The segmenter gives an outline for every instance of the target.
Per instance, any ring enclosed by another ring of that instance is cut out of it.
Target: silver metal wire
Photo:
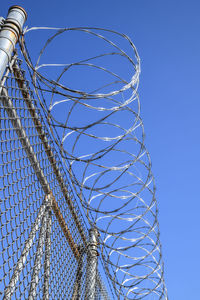
[[[74,195],[60,157],[55,148],[55,144],[51,137],[44,119],[43,114],[25,77],[25,73],[21,66],[21,61],[17,60],[15,54],[0,84],[0,210],[1,221],[0,226],[0,299],[72,299],[77,281],[79,285],[79,299],[85,299],[85,282],[87,259],[87,231],[83,216]],[[96,283],[99,299],[108,299],[106,287],[104,291],[102,280],[97,270],[98,279]],[[81,272],[78,271],[81,263]]]
[[[103,268],[109,277],[115,292],[115,299],[167,299],[167,291],[165,285],[163,273],[163,266],[158,219],[158,211],[155,196],[155,189],[154,178],[151,171],[151,160],[144,143],[144,129],[140,114],[140,104],[138,92],[140,69],[140,59],[136,48],[132,42],[126,35],[110,30],[98,28],[53,28],[44,27],[26,29],[20,41],[21,50],[28,67],[37,98],[64,163],[75,193],[83,207],[88,221],[92,228],[96,228],[100,234],[100,257],[103,263]],[[31,46],[26,42],[31,33],[40,31],[51,32],[56,32],[48,37],[41,51],[34,65],[30,56]],[[68,54],[76,51],[75,47],[82,50],[78,52],[81,57],[77,58],[73,54],[71,63]],[[51,57],[57,48],[60,56]],[[54,254],[58,261],[62,259],[58,252]],[[59,264],[60,275],[64,271]],[[66,52],[66,46],[73,49]],[[77,286],[76,293],[81,291]]]

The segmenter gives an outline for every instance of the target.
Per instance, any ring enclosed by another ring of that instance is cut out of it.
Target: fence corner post
[[[21,33],[22,33],[22,29],[27,17],[27,13],[26,12],[22,7],[14,5],[16,6],[10,6],[7,17],[5,20],[1,20],[0,41],[0,82],[4,74],[6,67],[9,63],[11,60],[11,58],[13,51]]]

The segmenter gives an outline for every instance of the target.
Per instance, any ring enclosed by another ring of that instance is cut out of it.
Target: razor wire
[[[116,299],[167,299],[167,291],[165,285],[163,273],[163,266],[158,219],[158,211],[155,196],[155,188],[154,179],[151,169],[151,160],[144,143],[144,129],[142,120],[140,116],[140,104],[138,92],[140,69],[140,59],[136,48],[132,42],[126,35],[110,30],[98,28],[60,28],[35,27],[26,29],[20,40],[20,47],[28,68],[36,97],[40,104],[42,113],[47,123],[52,136],[61,156],[77,199],[79,199],[91,228],[96,228],[100,234],[99,241],[100,256],[105,270],[114,289]],[[40,38],[40,32],[48,35],[39,53],[38,59],[31,51],[32,44],[28,40],[30,35],[34,33]],[[80,57],[76,57],[76,51]]]

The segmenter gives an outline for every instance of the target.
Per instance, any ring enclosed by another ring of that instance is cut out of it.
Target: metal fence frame
[[[25,10],[18,6],[12,6],[9,10],[7,18],[1,22],[0,41],[0,100],[9,118],[11,123],[37,177],[38,181],[42,187],[45,196],[36,218],[31,228],[31,232],[25,242],[21,255],[13,268],[9,284],[5,287],[3,299],[11,299],[25,264],[37,232],[39,229],[39,234],[37,247],[30,286],[28,299],[36,299],[37,295],[37,286],[41,269],[43,250],[45,248],[43,292],[43,299],[50,299],[49,289],[50,267],[50,258],[51,238],[50,238],[52,223],[52,213],[54,214],[70,248],[78,264],[73,291],[72,299],[80,299],[81,280],[83,263],[81,256],[87,251],[87,263],[85,295],[85,299],[96,300],[96,294],[95,290],[97,285],[102,294],[102,298],[109,299],[109,297],[98,273],[97,259],[98,255],[97,249],[98,245],[98,233],[96,229],[91,229],[89,235],[89,241],[88,241],[75,207],[70,195],[64,179],[57,164],[57,161],[42,126],[41,121],[34,106],[24,75],[17,61],[17,55],[13,53],[16,44],[22,31],[23,25],[27,16]],[[4,84],[11,70],[33,122],[55,176],[68,207],[74,223],[80,235],[83,244],[78,246],[74,240],[64,216],[61,211],[56,199],[35,153],[30,140],[23,125],[7,89]]]
[[[9,8],[7,18],[0,17],[0,255],[0,299],[45,299],[99,300],[104,299],[142,299],[153,293],[159,299],[168,299],[163,274],[163,265],[156,205],[154,178],[151,172],[151,163],[149,155],[144,144],[144,129],[139,113],[127,106],[127,111],[132,113],[136,120],[131,128],[130,135],[118,136],[118,140],[126,141],[133,139],[139,146],[139,154],[135,155],[125,150],[111,147],[108,152],[112,149],[131,156],[123,168],[123,173],[129,173],[136,177],[139,190],[131,194],[132,201],[135,197],[142,202],[132,209],[132,203],[130,199],[121,207],[126,207],[125,213],[118,208],[116,215],[103,210],[104,216],[98,219],[110,216],[108,232],[103,230],[92,216],[93,207],[86,209],[86,205],[80,196],[82,192],[82,186],[74,183],[78,177],[72,175],[74,170],[67,169],[70,164],[70,156],[64,156],[56,136],[58,133],[50,121],[51,117],[45,109],[46,101],[44,95],[48,88],[42,86],[42,80],[35,78],[36,69],[32,64],[23,39],[23,27],[27,17],[26,11],[21,7],[16,5]],[[111,41],[87,28],[76,29],[101,38],[121,51],[120,55],[124,56],[132,62],[136,72],[131,82],[118,91],[133,89],[131,101],[136,97],[138,108],[140,99],[136,96],[140,69],[139,58],[135,47],[127,36],[118,34],[129,42],[134,50],[138,65],[133,62],[126,53],[121,50]],[[109,232],[112,221],[123,219],[133,224],[118,232]],[[130,168],[136,161],[147,171],[145,180],[133,174]],[[142,140],[132,137],[132,130],[137,127],[141,128]],[[113,95],[119,92],[115,91],[108,94],[89,94],[89,99]],[[119,125],[105,121],[103,117],[103,123],[122,129],[128,134],[129,131]],[[143,200],[142,192],[148,190],[150,195],[148,204]],[[116,170],[120,164],[105,171],[101,171],[97,181],[110,170]],[[19,58],[17,44],[19,40],[23,59]],[[117,245],[120,239],[127,240],[123,247]],[[52,79],[50,92],[54,93],[54,82]],[[60,29],[52,38],[65,31],[67,29]],[[120,255],[112,260],[110,258],[113,253]],[[141,268],[148,269],[147,274],[140,272]],[[93,66],[115,75],[105,68]],[[105,242],[112,236],[114,241],[109,240],[110,244]],[[100,209],[94,208],[95,212],[102,213]],[[150,221],[146,220],[148,211],[150,216]],[[130,198],[120,194],[120,198]],[[128,188],[136,183],[127,184]],[[120,184],[116,179],[112,183]],[[139,216],[135,212],[135,208],[139,211]],[[40,93],[44,101],[40,101]],[[99,106],[99,111],[105,109]],[[68,108],[68,115],[72,110]],[[136,229],[132,229],[137,222]],[[114,192],[122,190],[117,188]],[[105,30],[110,33],[115,31]],[[124,110],[124,102],[121,106]],[[130,258],[130,264],[126,259]],[[130,236],[133,232],[135,237]],[[109,54],[120,54],[113,52]],[[91,124],[84,127],[89,128]],[[126,206],[129,202],[130,208]],[[99,56],[104,57],[105,53]],[[77,162],[81,161],[76,157]],[[25,71],[23,67],[25,61]],[[107,193],[113,197],[112,193]]]

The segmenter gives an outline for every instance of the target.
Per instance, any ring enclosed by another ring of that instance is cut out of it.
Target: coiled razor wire
[[[63,28],[34,27],[26,30],[20,41],[21,50],[29,68],[36,94],[46,115],[50,129],[64,161],[74,189],[84,208],[91,227],[96,227],[100,234],[100,254],[103,259],[104,266],[111,280],[118,299],[167,299],[167,293],[163,276],[163,266],[156,205],[154,178],[151,171],[151,162],[149,154],[144,144],[144,129],[140,114],[140,104],[138,92],[140,69],[140,59],[135,46],[127,36],[111,30],[96,28]],[[53,31],[44,44],[35,63],[32,62],[33,57],[28,45],[28,38],[35,29],[39,39]]]

